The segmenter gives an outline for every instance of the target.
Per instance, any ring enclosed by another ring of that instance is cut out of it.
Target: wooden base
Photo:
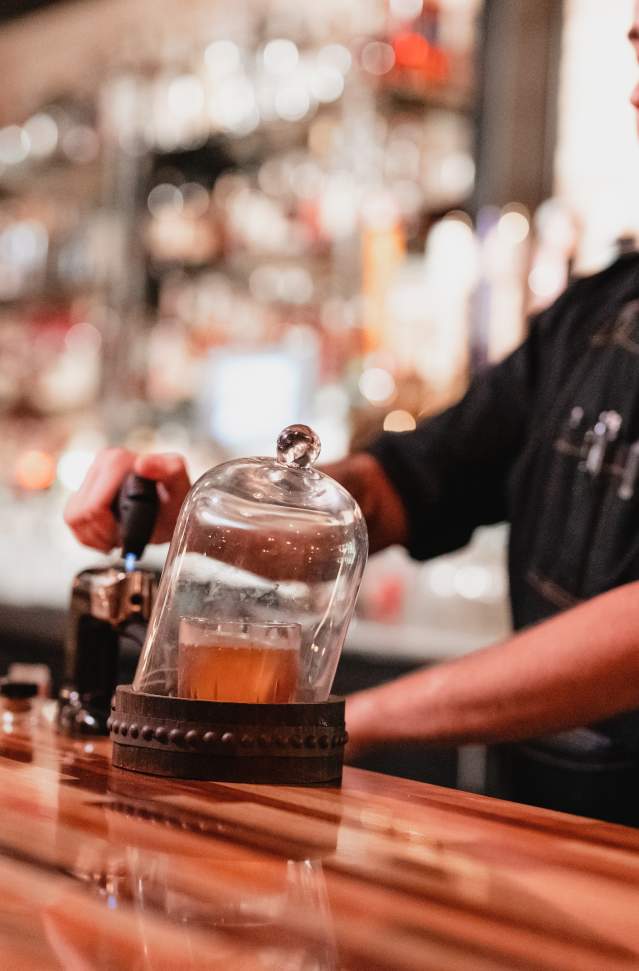
[[[175,778],[291,785],[339,785],[341,781],[344,749],[347,737],[344,727],[344,700],[333,696],[325,702],[296,704],[247,704],[193,700],[138,693],[126,684],[117,688],[107,726],[113,743],[113,766],[133,771]]]

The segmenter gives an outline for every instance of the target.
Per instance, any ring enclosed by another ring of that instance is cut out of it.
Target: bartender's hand
[[[408,538],[408,523],[405,509],[399,495],[385,473],[380,463],[369,453],[356,453],[336,463],[320,466],[321,470],[335,479],[351,493],[359,504],[367,524],[369,539],[369,552],[373,553],[395,544],[406,545]]]
[[[140,455],[122,448],[110,448],[100,452],[92,464],[79,491],[70,497],[65,510],[65,520],[78,540],[83,544],[105,552],[109,551],[118,544],[117,525],[111,509],[111,504],[127,474],[131,471],[157,482],[160,505],[157,523],[151,540],[154,544],[170,541],[183,500],[191,486],[183,458],[176,454],[158,454]]]

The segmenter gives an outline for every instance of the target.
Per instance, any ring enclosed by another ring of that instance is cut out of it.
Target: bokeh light
[[[292,73],[297,66],[299,59],[299,52],[297,47],[294,42],[288,39],[275,39],[268,42],[265,47],[263,53],[263,60],[265,68],[270,74],[278,76],[285,75]]]
[[[25,124],[23,129],[30,141],[30,153],[36,158],[45,158],[54,152],[58,143],[58,127],[54,119],[46,113],[38,113],[31,117]]]
[[[400,19],[413,19],[417,17],[421,14],[423,5],[423,0],[390,0],[389,7],[392,15]]]
[[[372,367],[363,371],[359,379],[358,385],[361,395],[373,404],[383,404],[393,398],[396,392],[396,384],[392,374],[384,369],[376,367]]]
[[[29,449],[20,453],[16,461],[14,471],[14,479],[17,486],[26,491],[42,491],[50,488],[56,478],[56,465],[52,456],[46,451],[35,449]]]
[[[305,88],[297,84],[290,83],[283,86],[278,90],[275,96],[275,109],[278,116],[282,119],[288,121],[299,121],[307,114],[310,109],[310,99],[308,93]]]
[[[314,69],[310,79],[310,87],[313,95],[319,102],[330,103],[339,99],[344,90],[344,79],[342,74],[337,68],[330,65],[320,64]]]
[[[198,115],[204,107],[204,92],[200,81],[195,75],[182,75],[175,78],[170,82],[167,98],[169,110],[179,117]]]
[[[88,351],[97,353],[101,347],[102,339],[100,332],[94,325],[88,322],[80,322],[73,325],[69,330],[65,338],[65,345],[71,351]]]
[[[372,41],[365,45],[362,51],[361,58],[361,62],[364,70],[376,76],[381,76],[388,73],[393,67],[395,63],[395,55],[393,49],[389,44],[379,41]]]
[[[384,419],[383,427],[384,431],[400,433],[402,432],[413,431],[416,427],[416,421],[413,415],[405,410],[400,409],[389,412]]]
[[[71,449],[62,453],[58,461],[57,468],[57,475],[60,481],[68,490],[73,491],[79,489],[82,484],[90,466],[95,456],[95,451],[84,449]]]
[[[147,201],[147,206],[151,215],[158,217],[165,209],[171,209],[175,211],[181,211],[183,204],[183,198],[181,192],[176,186],[166,183],[161,183],[153,188],[149,194]]]
[[[528,279],[528,283],[531,291],[537,298],[546,299],[554,297],[561,289],[565,281],[565,271],[561,264],[556,262],[546,262],[540,261],[531,269]]]
[[[27,158],[30,148],[30,140],[26,130],[16,125],[11,125],[0,130],[0,163],[7,165],[16,165],[22,162]]]
[[[211,73],[218,76],[232,73],[238,70],[241,64],[241,58],[239,49],[236,44],[228,40],[217,40],[208,45],[204,53],[205,64]]]
[[[504,211],[499,220],[498,227],[499,238],[511,245],[518,245],[524,242],[528,236],[530,231],[530,224],[529,219],[525,211],[519,208],[509,208]]]
[[[348,48],[341,44],[335,43],[324,45],[318,52],[318,61],[323,65],[336,68],[342,75],[346,75],[349,71],[352,65],[352,56]]]

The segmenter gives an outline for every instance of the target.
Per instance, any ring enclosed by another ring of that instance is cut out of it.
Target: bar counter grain
[[[639,831],[543,811],[347,768],[342,789],[302,789],[162,780],[112,769],[108,740],[80,741],[60,738],[45,724],[29,734],[3,731],[0,740],[0,968],[7,971],[211,971],[534,971],[611,971],[639,968]]]

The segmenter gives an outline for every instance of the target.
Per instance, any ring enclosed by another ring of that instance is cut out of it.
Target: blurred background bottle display
[[[615,254],[616,240],[634,241],[639,225],[637,159],[627,95],[632,85],[632,57],[622,48],[633,0],[604,11],[598,0],[523,0],[514,6],[509,0],[282,0],[228,5],[211,0],[85,0],[81,3],[33,3],[40,11],[6,21],[0,34],[3,87],[0,102],[0,495],[4,515],[0,541],[0,625],[10,606],[62,608],[72,572],[97,559],[76,546],[61,522],[62,507],[99,448],[109,443],[186,453],[193,477],[227,457],[269,453],[274,435],[293,420],[311,423],[323,441],[323,461],[337,459],[383,430],[400,433],[460,397],[474,371],[505,355],[525,337],[527,313],[549,305],[575,270],[594,269]],[[481,533],[472,549],[427,565],[412,564],[397,549],[371,561],[350,642],[374,654],[394,644],[410,658],[438,657],[485,643],[507,630],[502,531]],[[598,96],[585,114],[571,107],[588,80],[588,42],[595,32],[599,39]],[[539,159],[515,157],[517,124],[536,132]],[[534,57],[524,55],[537,42],[546,59],[546,87],[539,93]],[[604,140],[593,130],[610,109],[617,113]],[[616,177],[606,180],[604,160],[610,157]]]

